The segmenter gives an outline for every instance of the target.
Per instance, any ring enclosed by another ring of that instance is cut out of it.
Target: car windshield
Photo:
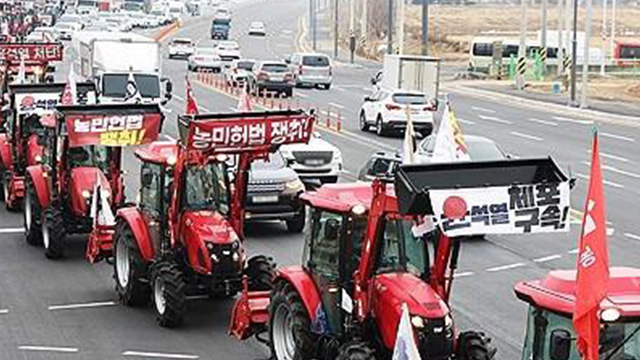
[[[504,159],[505,157],[504,153],[499,149],[495,143],[488,141],[468,141],[467,145],[470,158],[475,161],[480,161],[497,160]]]
[[[244,70],[249,70],[249,71],[253,68],[254,64],[254,62],[250,61],[241,61],[237,63],[237,68]]]
[[[302,60],[302,64],[305,66],[320,67],[326,67],[330,65],[328,57],[324,56],[304,56]]]
[[[188,209],[207,210],[216,210],[223,214],[227,214],[229,210],[229,191],[226,174],[227,170],[223,163],[212,162],[205,165],[192,165],[187,168],[185,179],[185,195],[183,198],[184,204]]]
[[[189,40],[177,39],[175,40],[173,40],[173,44],[178,45],[190,45],[193,43]]]
[[[283,73],[288,71],[288,66],[285,64],[271,63],[267,63],[269,64],[263,64],[262,66],[262,70],[266,72],[279,73]]]
[[[93,145],[85,145],[87,146],[71,147],[68,150],[65,158],[68,162],[69,168],[84,167],[97,167],[104,171],[106,175],[109,169],[109,156],[111,151],[109,147]]]
[[[255,22],[250,25],[253,28],[260,28],[264,26],[264,24],[259,22]]]
[[[103,95],[110,97],[126,97],[126,88],[128,81],[129,74],[106,74],[103,78]],[[148,97],[155,98],[160,97],[160,84],[156,75],[138,74],[133,74],[138,89],[142,97]]]
[[[415,238],[412,231],[413,221],[408,219],[392,219],[388,218],[385,222],[380,254],[376,263],[376,268],[378,273],[391,272],[408,272],[420,277],[425,273],[428,267],[428,261],[425,238]]]
[[[268,161],[262,160],[256,160],[252,162],[251,167],[252,170],[276,170],[284,168],[286,165],[284,159],[280,153],[273,153],[269,155]]]
[[[428,99],[426,95],[422,94],[401,93],[397,93],[392,96],[393,101],[398,104],[409,105],[419,105],[428,103]]]

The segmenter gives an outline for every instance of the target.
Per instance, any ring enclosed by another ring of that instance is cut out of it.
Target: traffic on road
[[[502,359],[587,360],[640,359],[640,251],[638,150],[640,119],[541,103],[486,91],[446,76],[448,61],[435,56],[388,53],[376,61],[359,58],[352,62],[310,45],[308,2],[296,0],[79,1],[13,1],[1,5],[0,33],[0,359],[200,359],[481,360]]]

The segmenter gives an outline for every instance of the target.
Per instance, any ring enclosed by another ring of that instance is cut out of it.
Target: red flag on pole
[[[577,346],[584,360],[598,360],[599,332],[599,316],[600,302],[606,297],[609,279],[609,272],[605,210],[605,205],[602,176],[600,164],[597,132],[594,132],[590,180],[587,197],[577,260],[577,281],[575,299],[575,309],[573,317],[573,325],[578,337]]]
[[[197,102],[193,94],[192,88],[189,80],[188,77],[185,78],[186,82],[186,114],[189,115],[198,115],[198,107]]]

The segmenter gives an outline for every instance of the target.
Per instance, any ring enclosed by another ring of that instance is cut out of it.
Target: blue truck
[[[231,20],[228,18],[215,18],[212,22],[211,31],[211,39],[228,40],[231,26]]]

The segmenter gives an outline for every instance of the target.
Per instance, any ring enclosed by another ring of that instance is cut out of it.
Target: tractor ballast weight
[[[568,180],[554,162],[550,159],[508,160],[496,162],[402,165],[395,176],[395,187],[388,181],[377,179],[371,184],[362,183],[326,185],[301,196],[310,209],[303,265],[277,268],[271,293],[249,291],[245,288],[233,307],[229,334],[241,340],[268,331],[272,356],[279,360],[288,358],[365,359],[386,359],[393,350],[403,302],[407,303],[422,359],[491,359],[495,353],[484,334],[472,331],[460,333],[455,329],[449,303],[460,244],[459,238],[450,238],[441,230],[416,236],[423,218],[437,213],[427,190],[474,189],[482,192],[485,188],[563,182]],[[293,323],[294,353],[288,353],[286,327],[279,326],[288,315]],[[426,241],[434,241],[434,253],[430,255]],[[387,256],[387,250],[395,246],[397,253]],[[415,261],[425,254],[422,262],[411,263],[407,254]],[[340,269],[330,276],[322,275],[331,269]]]

